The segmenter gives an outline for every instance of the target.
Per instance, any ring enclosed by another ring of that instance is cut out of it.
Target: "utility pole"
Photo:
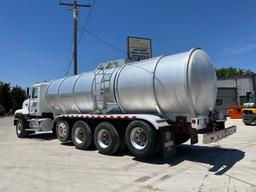
[[[78,16],[78,12],[79,14],[78,8],[81,7],[90,7],[90,4],[78,4],[76,0],[73,1],[75,2],[71,3],[64,3],[61,1],[60,0],[60,5],[70,7],[73,11],[73,23],[74,39],[74,48],[73,53],[74,69],[74,75],[77,75],[77,32]]]

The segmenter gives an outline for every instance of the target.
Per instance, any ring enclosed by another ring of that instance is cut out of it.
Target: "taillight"
[[[191,122],[193,123],[191,124],[193,124],[197,123],[196,122],[195,118],[194,120],[193,118]]]

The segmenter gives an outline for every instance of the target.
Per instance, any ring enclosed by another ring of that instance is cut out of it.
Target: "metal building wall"
[[[236,105],[238,105],[237,94],[237,89],[235,88],[218,88],[217,99],[215,109],[216,109],[222,113],[223,115],[227,115],[227,111],[228,107]]]
[[[247,93],[250,92],[255,91],[255,85],[256,81],[255,76],[249,75],[245,76],[241,76],[222,78],[218,78],[217,84],[218,88],[236,88],[237,90],[237,96],[239,99],[239,104],[242,104],[247,101],[246,100]]]
[[[218,90],[216,106],[214,107],[218,110],[222,112],[222,114],[227,114],[227,110],[229,106],[236,105],[243,105],[246,101],[247,103],[247,92],[251,92],[256,90],[256,75],[248,75],[244,76],[239,76],[223,78],[218,78],[217,83]]]

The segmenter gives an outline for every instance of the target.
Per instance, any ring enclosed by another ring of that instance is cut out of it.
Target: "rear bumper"
[[[224,129],[218,131],[207,133],[203,135],[203,142],[204,144],[208,144],[214,142],[216,142],[233,134],[236,132],[237,128],[236,126],[231,126],[229,127],[228,127]]]

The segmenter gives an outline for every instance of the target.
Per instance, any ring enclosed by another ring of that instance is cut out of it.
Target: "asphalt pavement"
[[[36,134],[24,139],[20,139],[16,137],[15,129],[12,116],[5,118],[0,118],[0,192],[33,192],[37,191],[48,192],[109,192],[125,192],[148,191],[153,192],[157,191],[176,192],[182,191],[211,192],[219,191],[228,192],[256,192],[256,126],[245,126],[241,120],[228,120],[226,125],[237,125],[238,129],[237,133],[216,143],[204,146],[201,142],[191,147],[189,143],[181,145],[177,147],[177,155],[169,160],[165,160],[158,154],[143,160],[134,158],[128,151],[112,156],[103,155],[98,153],[97,149],[87,150],[78,150],[70,143],[64,145],[54,138],[51,133]]]

